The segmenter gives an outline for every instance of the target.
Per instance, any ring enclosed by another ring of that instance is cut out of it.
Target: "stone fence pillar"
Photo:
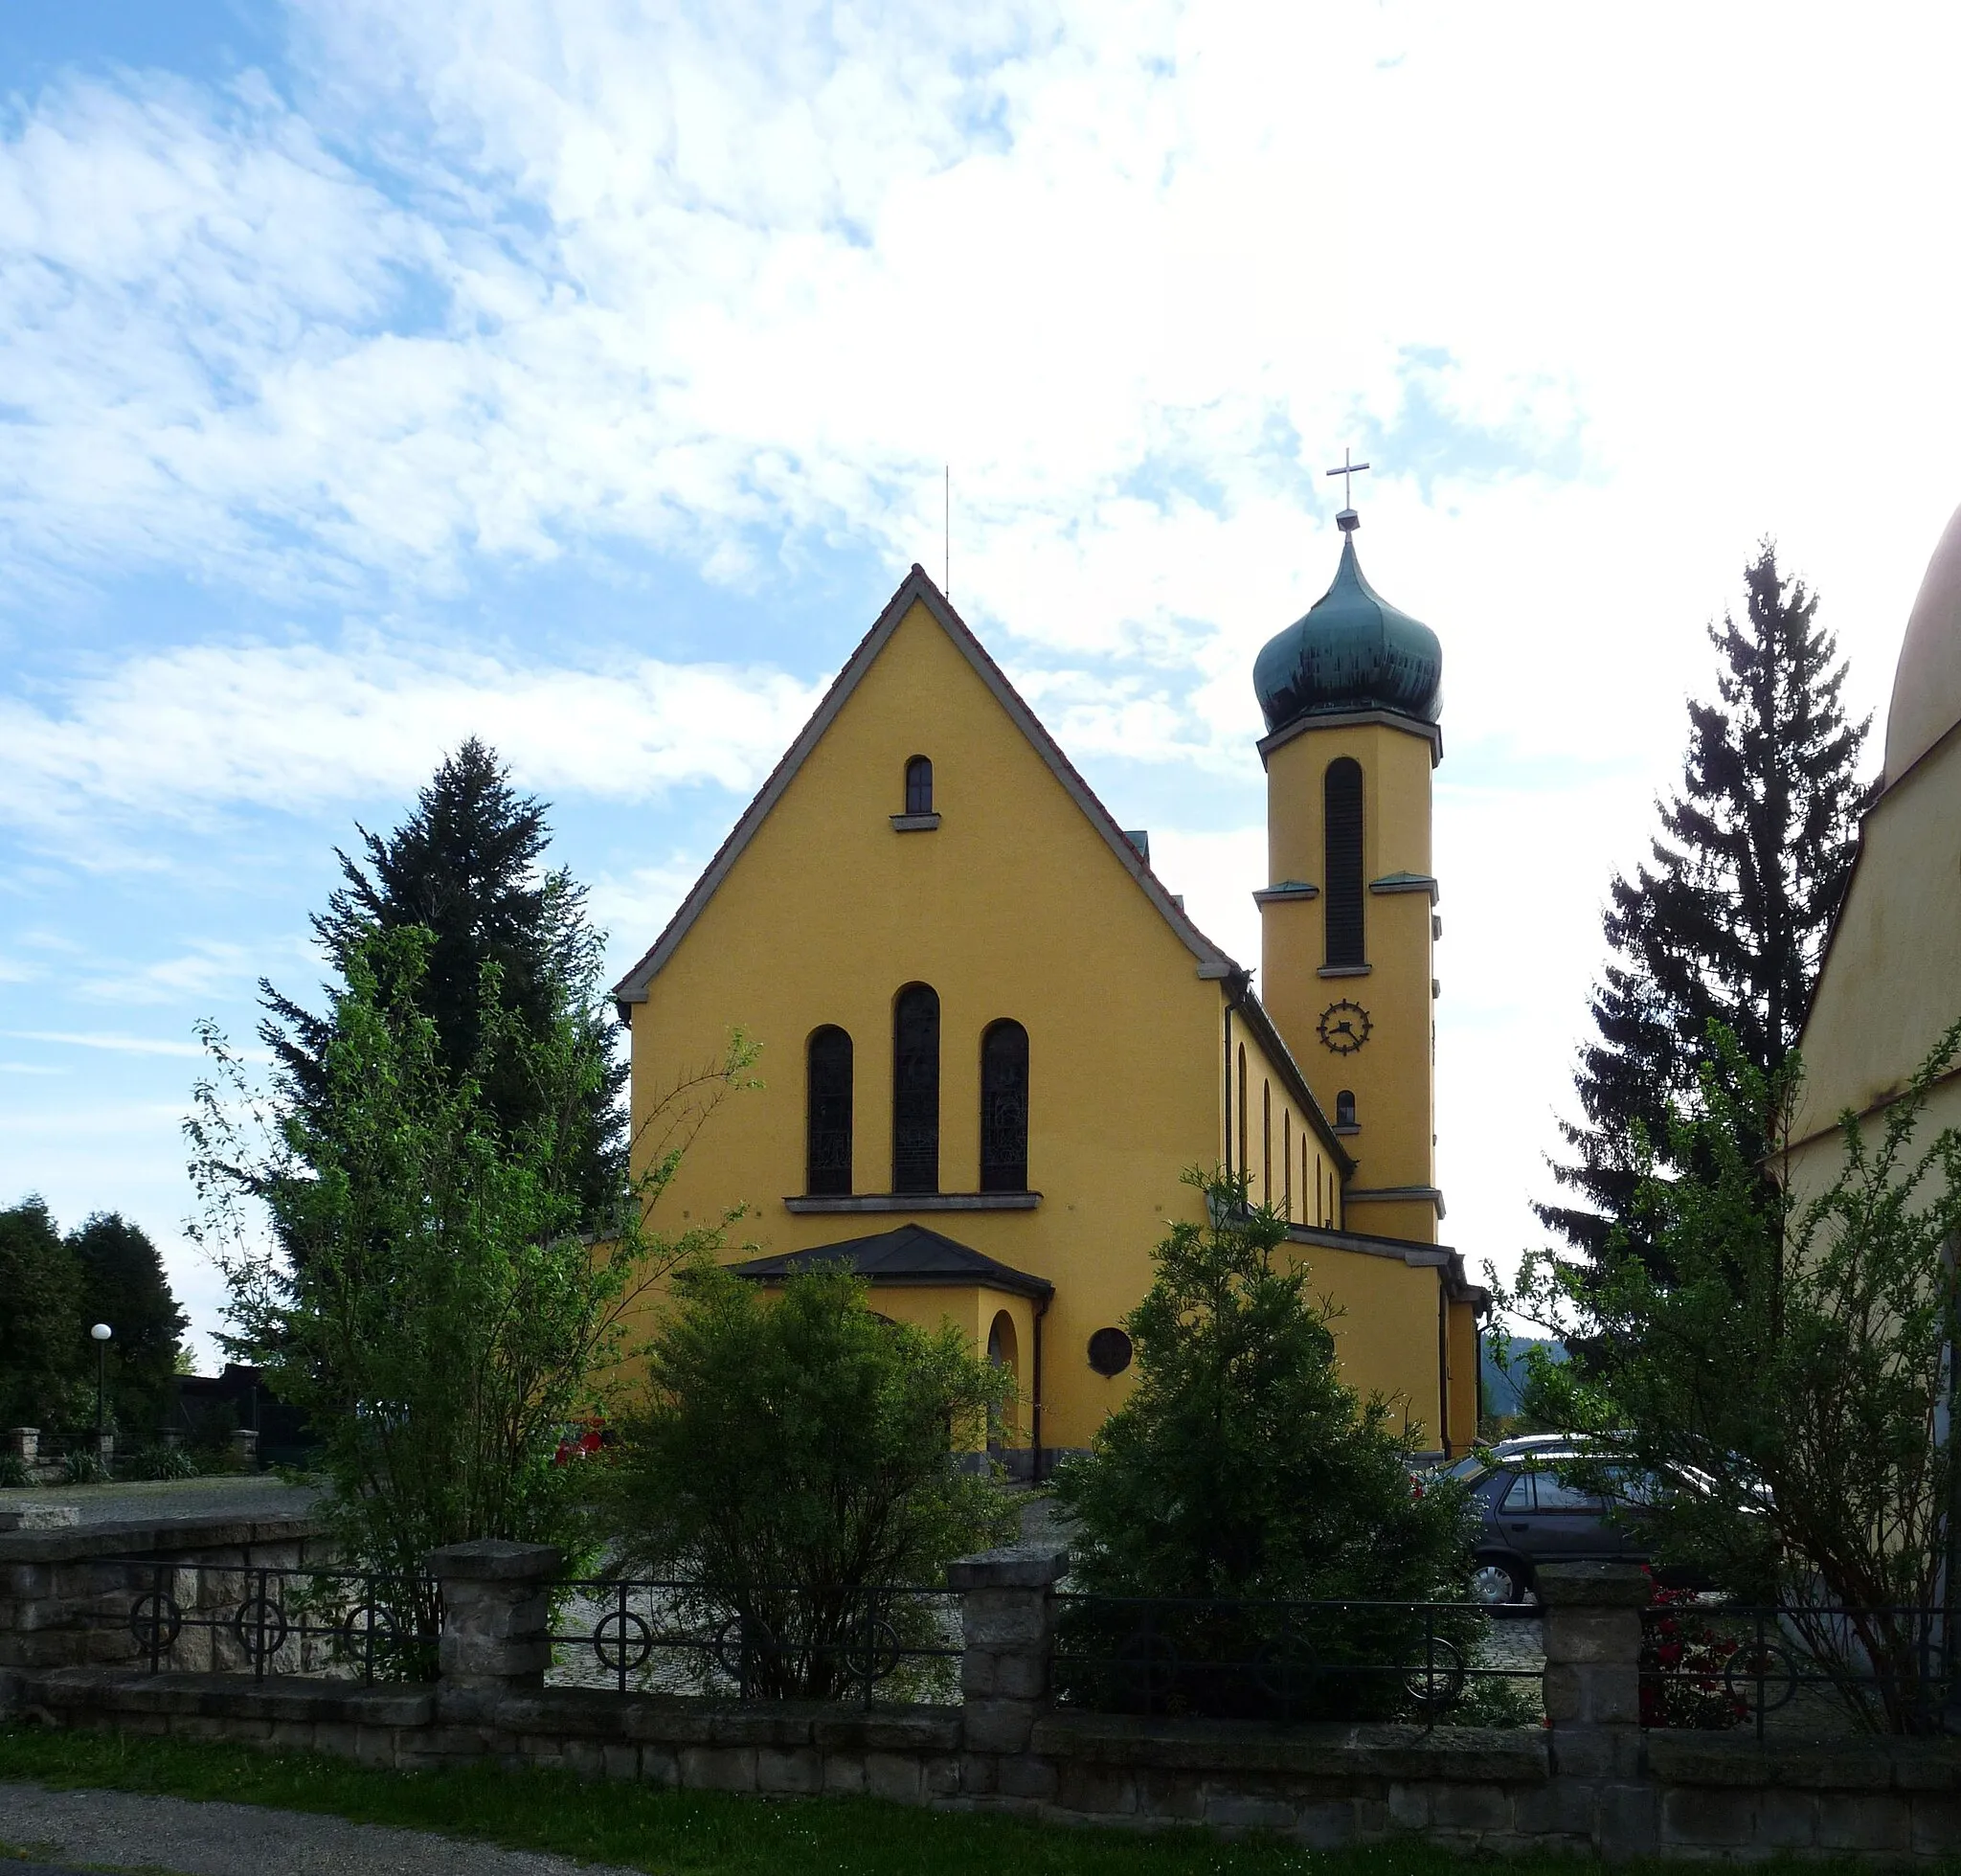
[[[439,1650],[440,1700],[444,1708],[461,1715],[508,1693],[540,1689],[550,1660],[550,1590],[564,1562],[556,1547],[484,1539],[446,1546],[428,1554],[427,1566],[440,1584],[444,1605]]]
[[[964,1650],[962,1662],[963,1741],[967,1753],[1018,1755],[1026,1752],[1035,1721],[1047,1700],[1054,1622],[1052,1588],[1068,1570],[1067,1552],[1053,1546],[1017,1545],[957,1560],[947,1566],[948,1586],[961,1593]]]
[[[1551,1729],[1554,1775],[1587,1813],[1593,1843],[1620,1857],[1654,1853],[1658,1832],[1657,1793],[1644,1778],[1639,1700],[1640,1613],[1650,1602],[1652,1584],[1646,1572],[1634,1565],[1597,1562],[1542,1566],[1535,1585],[1544,1611],[1544,1707]]]
[[[38,1428],[23,1426],[8,1429],[5,1435],[8,1453],[31,1467],[36,1463],[38,1455]]]

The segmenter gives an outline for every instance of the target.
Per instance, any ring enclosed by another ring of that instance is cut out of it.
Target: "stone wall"
[[[161,1583],[189,1611],[237,1600],[236,1570],[325,1566],[330,1559],[323,1524],[306,1517],[244,1518],[186,1517],[0,1531],[0,1670],[130,1661],[140,1652],[126,1621],[133,1597]],[[210,1630],[188,1630],[169,1659],[174,1667],[219,1668],[232,1665]]]
[[[435,1553],[449,1620],[434,1684],[366,1688],[345,1682],[135,1670],[129,1665],[76,1662],[0,1670],[0,1708],[45,1724],[210,1738],[332,1752],[382,1767],[419,1768],[491,1760],[677,1787],[778,1794],[866,1793],[893,1801],[1133,1828],[1194,1822],[1229,1835],[1261,1829],[1321,1848],[1414,1837],[1444,1847],[1483,1853],[1593,1852],[1606,1856],[1751,1859],[1778,1853],[1902,1864],[1950,1858],[1961,1850],[1961,1742],[1862,1739],[1763,1746],[1747,1735],[1644,1733],[1637,1725],[1640,1572],[1607,1565],[1544,1571],[1547,1727],[1505,1730],[1165,1721],[1090,1713],[1052,1706],[1048,1682],[1059,1553],[1027,1546],[961,1561],[950,1572],[965,1611],[961,1704],[955,1707],[746,1702],[547,1687],[549,1586],[560,1559],[544,1548],[483,1542]]]

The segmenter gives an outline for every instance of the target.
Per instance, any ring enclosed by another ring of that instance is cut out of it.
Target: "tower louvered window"
[[[894,1009],[893,1145],[891,1189],[895,1192],[935,1192],[938,1187],[939,1099],[939,999],[930,985],[913,984],[899,993]]]
[[[1005,1020],[991,1024],[983,1034],[981,1051],[981,1102],[980,1189],[984,1191],[1020,1191],[1027,1189],[1027,1145],[1029,1104],[1028,1039],[1025,1028],[1015,1021]]]
[[[1324,905],[1327,966],[1335,968],[1364,964],[1363,779],[1361,767],[1353,758],[1341,757],[1330,764],[1324,778]]]
[[[807,1048],[807,1089],[806,1191],[813,1195],[847,1195],[852,1191],[853,1063],[851,1036],[840,1027],[826,1026],[813,1032]]]

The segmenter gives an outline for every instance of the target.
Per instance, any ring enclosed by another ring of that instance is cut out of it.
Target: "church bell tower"
[[[1345,506],[1337,517],[1343,543],[1333,584],[1308,613],[1266,644],[1254,665],[1254,684],[1269,731],[1258,746],[1269,779],[1269,885],[1255,894],[1262,915],[1261,998],[1357,1165],[1343,1194],[1345,1227],[1363,1232],[1434,1244],[1442,1205],[1434,1177],[1433,1015],[1437,884],[1431,872],[1431,769],[1441,757],[1441,648],[1434,632],[1385,601],[1363,576],[1356,549],[1357,512]]]

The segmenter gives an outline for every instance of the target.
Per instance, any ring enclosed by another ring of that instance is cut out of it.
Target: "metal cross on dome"
[[[1342,465],[1328,469],[1325,473],[1329,476],[1341,475],[1344,479],[1344,490],[1343,503],[1344,509],[1352,509],[1352,474],[1369,469],[1371,465],[1367,463],[1356,464],[1349,460],[1351,451],[1344,447],[1344,462]]]

